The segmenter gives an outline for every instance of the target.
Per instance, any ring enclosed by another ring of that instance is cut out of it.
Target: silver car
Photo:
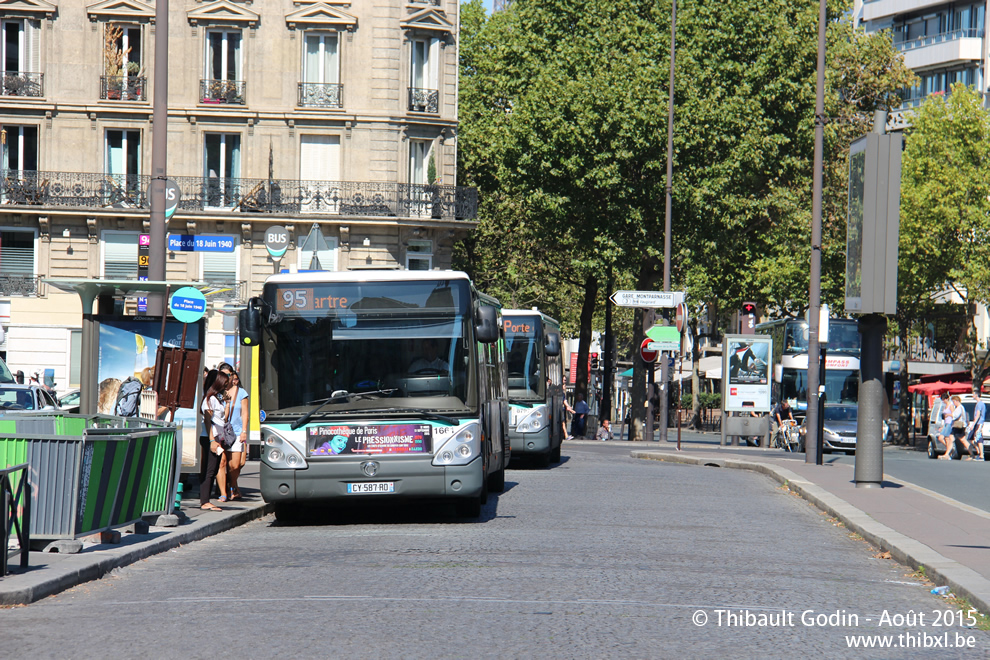
[[[0,385],[0,413],[28,410],[58,410],[60,407],[54,395],[44,388],[34,385],[7,383]]]
[[[825,403],[824,408],[822,443],[823,453],[830,453],[834,451],[841,451],[850,454],[854,454],[857,446],[858,426],[858,404],[831,404]],[[881,436],[884,441],[888,440],[889,428],[887,422],[883,421],[882,425]],[[802,425],[802,452],[807,429]]]

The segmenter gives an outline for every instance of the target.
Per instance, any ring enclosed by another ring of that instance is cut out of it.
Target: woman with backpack
[[[229,415],[230,406],[226,398],[229,380],[225,373],[212,370],[206,380],[210,383],[206,390],[201,410],[208,435],[207,439],[208,443],[206,470],[200,485],[200,493],[201,509],[212,511],[222,510],[210,501],[211,492],[214,479],[218,482],[221,494],[219,501],[227,502],[226,489],[226,471],[227,467],[226,450],[230,443],[228,439]]]

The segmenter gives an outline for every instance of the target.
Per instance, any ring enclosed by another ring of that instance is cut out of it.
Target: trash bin
[[[18,415],[0,418],[0,467],[26,461],[29,465],[33,488],[32,499],[31,536],[37,540],[71,539],[135,522],[147,514],[170,512],[173,508],[178,470],[174,426],[150,420],[128,419],[110,416],[56,415]]]

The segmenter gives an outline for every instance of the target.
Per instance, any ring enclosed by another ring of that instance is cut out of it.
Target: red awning
[[[931,396],[939,395],[944,392],[949,394],[970,393],[973,387],[971,382],[953,382],[949,383],[940,381],[935,382],[921,383],[909,386],[909,392],[915,393],[919,392]]]

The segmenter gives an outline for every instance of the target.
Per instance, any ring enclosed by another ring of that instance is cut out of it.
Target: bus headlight
[[[274,469],[300,469],[306,467],[306,462],[304,457],[295,446],[279,435],[267,429],[263,431],[262,450],[261,458],[265,464]]]
[[[541,406],[536,408],[529,412],[520,416],[517,421],[516,430],[523,433],[530,433],[542,430],[547,424],[549,420],[545,408]]]
[[[465,465],[469,463],[480,455],[480,436],[478,423],[474,422],[463,427],[447,440],[443,444],[436,452],[433,464],[437,466],[460,465]]]

